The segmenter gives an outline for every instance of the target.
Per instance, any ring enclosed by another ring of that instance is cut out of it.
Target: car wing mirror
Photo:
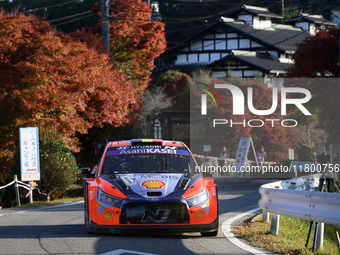
[[[81,174],[86,175],[91,173],[91,169],[87,167],[83,167],[85,168],[81,168],[80,171]]]
[[[87,178],[95,178],[95,174],[93,174],[90,168],[86,167],[85,168],[81,168],[80,171],[80,173],[86,177]]]

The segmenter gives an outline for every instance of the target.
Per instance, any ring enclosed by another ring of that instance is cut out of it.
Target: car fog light
[[[106,220],[111,220],[113,216],[112,212],[110,211],[105,211],[104,216]]]
[[[196,213],[196,217],[200,220],[203,218],[204,214],[202,210],[200,210]]]

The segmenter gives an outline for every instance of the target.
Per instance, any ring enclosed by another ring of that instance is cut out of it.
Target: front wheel
[[[90,233],[95,233],[95,230],[93,228],[89,227],[89,225],[91,222],[91,218],[89,212],[88,203],[85,202],[84,217],[84,223],[86,227],[87,232]]]
[[[206,236],[217,236],[218,232],[218,230],[214,231],[208,232],[201,232],[201,236],[205,237]]]
[[[96,232],[95,231],[93,228],[92,228],[88,226],[86,226],[87,233],[91,234]]]
[[[91,227],[89,227],[89,223],[91,222],[91,219],[89,215],[88,216],[88,222],[85,218],[85,223],[87,232],[90,233],[95,233],[95,229]]]

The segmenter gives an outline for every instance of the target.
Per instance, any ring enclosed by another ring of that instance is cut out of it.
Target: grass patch
[[[67,190],[65,193],[63,198],[59,198],[51,200],[50,202],[44,201],[34,201],[31,205],[30,203],[24,204],[23,203],[20,207],[16,206],[18,208],[32,208],[42,206],[50,206],[68,203],[71,203],[84,200],[83,195],[83,187],[78,185],[71,185]]]
[[[280,216],[279,235],[275,236],[270,234],[270,223],[260,221],[242,223],[234,232],[235,236],[248,240],[253,245],[267,250],[274,253],[287,254],[306,254],[339,255],[339,250],[337,246],[334,233],[336,230],[340,232],[340,227],[325,224],[324,245],[323,251],[318,251],[312,252],[313,234],[313,229],[312,231],[308,246],[306,249],[305,245],[307,238],[310,223],[307,221],[284,216]]]

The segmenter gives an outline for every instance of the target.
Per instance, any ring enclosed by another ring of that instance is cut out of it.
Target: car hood
[[[118,174],[117,177],[119,179],[130,189],[135,193],[145,198],[150,197],[164,197],[170,194],[174,191],[180,180],[183,176],[183,174],[165,173],[167,174],[159,173],[136,173],[134,174]]]

